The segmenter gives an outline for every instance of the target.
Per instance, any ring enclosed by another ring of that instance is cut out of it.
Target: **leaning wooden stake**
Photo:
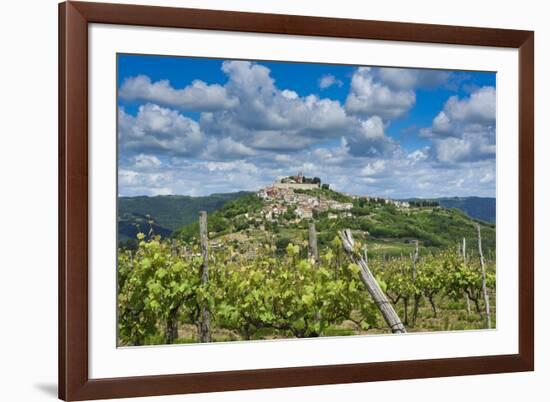
[[[463,237],[462,248],[462,254],[464,266],[465,269],[467,265],[466,252],[466,241],[465,237]],[[466,302],[468,316],[469,315],[471,314],[471,310],[470,299],[466,291],[464,294],[464,295]]]
[[[360,277],[370,295],[372,296],[383,316],[392,333],[406,333],[406,330],[398,315],[384,293],[379,286],[363,257],[357,254],[354,249],[354,241],[350,230],[347,229],[340,232],[340,236],[345,250],[352,261],[360,267]]]
[[[476,224],[478,239],[479,255],[482,273],[482,290],[484,299],[485,307],[486,322],[487,328],[491,328],[491,324],[490,307],[488,294],[486,284],[486,274],[482,246],[481,234],[480,225]]]
[[[205,286],[208,281],[208,242],[207,219],[207,212],[201,210],[199,217],[199,231],[200,235],[201,251],[203,259],[203,263],[200,270],[200,280],[201,286]],[[199,322],[199,342],[202,343],[211,342],[210,319],[210,313],[208,307],[204,303],[201,307]]]
[[[315,224],[312,220],[309,224],[309,254],[311,259],[312,257],[316,265],[317,263],[318,265],[319,259],[316,231]]]

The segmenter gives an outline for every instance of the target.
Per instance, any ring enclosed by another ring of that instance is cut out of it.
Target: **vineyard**
[[[208,240],[206,213],[202,213],[197,236],[164,238],[139,232],[135,249],[118,249],[118,342],[120,346],[290,338],[304,338],[324,336],[361,335],[381,333],[461,330],[490,328],[495,326],[495,269],[494,252],[483,257],[481,232],[473,226],[468,243],[479,243],[479,248],[466,251],[466,239],[455,246],[439,250],[423,247],[417,240],[410,255],[391,256],[381,255],[370,256],[368,238],[359,237],[353,242],[351,231],[341,231],[318,249],[315,226],[310,223],[308,240],[289,244],[282,250],[268,240],[251,249],[244,244]],[[393,315],[403,330],[396,330],[387,315]]]

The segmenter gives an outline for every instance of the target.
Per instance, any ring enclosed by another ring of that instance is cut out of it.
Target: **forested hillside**
[[[155,234],[163,236],[171,235],[172,231],[196,220],[200,209],[209,212],[219,209],[227,202],[247,194],[246,192],[236,192],[223,194],[213,194],[209,196],[197,197],[174,195],[147,197],[149,196],[123,197],[118,197],[118,226],[119,240],[135,239],[140,231],[146,233],[152,228]]]

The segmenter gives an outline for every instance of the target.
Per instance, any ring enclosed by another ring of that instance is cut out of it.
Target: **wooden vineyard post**
[[[208,279],[208,241],[207,218],[207,212],[201,210],[199,217],[199,227],[201,250],[203,261],[200,271],[200,282],[202,287],[206,286]],[[210,311],[203,301],[201,308],[199,322],[199,342],[202,343],[211,342],[210,319]]]
[[[165,344],[173,344],[178,337],[178,315],[180,304],[178,304],[169,310],[165,328]],[[170,246],[171,254],[172,257],[178,257],[178,245],[176,239],[172,239]]]
[[[315,264],[318,264],[319,260],[319,258],[317,242],[316,230],[314,221],[309,222],[309,256],[314,259]]]
[[[173,344],[178,337],[178,317],[179,305],[169,311],[168,317],[166,323],[165,334],[166,332],[165,340],[166,344]]]
[[[417,273],[417,268],[416,264],[418,259],[419,248],[419,244],[418,240],[415,240],[415,251],[412,258],[413,268],[413,283],[416,283]]]
[[[412,259],[413,269],[413,285],[415,286],[414,301],[413,309],[412,324],[413,328],[416,324],[416,322],[420,300],[420,294],[417,290],[415,285],[417,281],[417,264],[419,252],[419,244],[418,240],[415,240],[415,252]]]
[[[480,263],[482,272],[482,290],[484,299],[485,307],[486,322],[487,328],[491,328],[491,324],[490,307],[486,284],[486,274],[482,246],[481,234],[480,225],[476,224],[477,233],[478,239],[478,243]]]
[[[354,249],[354,241],[350,230],[347,229],[340,232],[340,236],[345,250],[352,261],[360,267],[360,277],[367,290],[377,305],[392,333],[406,333],[406,330],[398,315],[384,293],[381,289],[363,257],[357,254]]]
[[[174,257],[178,256],[178,247],[176,239],[172,239],[171,246],[171,255]]]
[[[462,248],[462,254],[464,266],[465,270],[467,265],[466,250],[466,241],[465,237],[463,237]],[[469,315],[471,314],[471,310],[470,299],[467,292],[465,292],[464,295],[466,302],[468,316]]]

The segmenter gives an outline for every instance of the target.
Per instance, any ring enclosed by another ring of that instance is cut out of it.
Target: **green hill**
[[[335,238],[339,229],[350,228],[358,240],[368,240],[370,254],[400,255],[412,252],[415,239],[420,241],[424,253],[456,246],[466,237],[468,250],[473,250],[477,245],[475,222],[480,223],[482,229],[483,245],[487,252],[494,252],[495,244],[495,224],[471,218],[459,209],[435,206],[425,207],[406,207],[399,204],[387,203],[383,200],[352,197],[329,190],[297,190],[289,196],[261,199],[255,194],[248,194],[227,203],[217,210],[208,215],[209,237],[215,243],[222,240],[247,245],[253,253],[254,247],[270,245],[278,251],[284,250],[288,243],[307,244],[309,221],[315,221],[319,246],[324,247]],[[195,222],[185,225],[174,234],[187,241],[198,237],[198,223],[195,215]],[[312,209],[312,216],[307,216],[311,203],[321,203]]]

